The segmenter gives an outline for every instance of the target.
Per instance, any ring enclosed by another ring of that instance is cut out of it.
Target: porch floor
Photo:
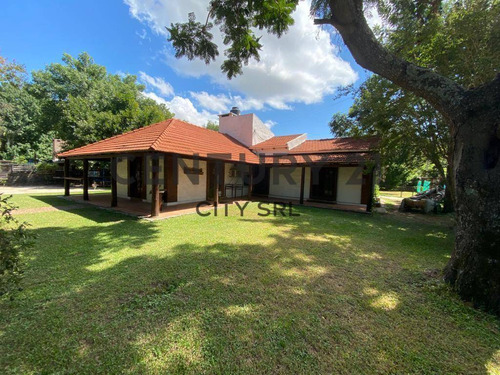
[[[159,216],[152,218],[151,215],[151,203],[140,200],[133,200],[125,198],[118,198],[117,207],[111,207],[111,194],[91,194],[88,201],[83,201],[83,195],[73,195],[64,198],[77,202],[89,204],[103,208],[115,210],[129,215],[147,219],[161,219],[183,215],[196,213],[196,207],[197,203],[190,203],[165,206]],[[210,210],[214,207],[211,205],[199,207],[200,212]]]
[[[159,216],[152,218],[150,214],[151,210],[151,203],[138,200],[132,200],[124,198],[118,198],[118,203],[117,207],[111,207],[111,193],[103,193],[101,194],[91,194],[89,202],[83,200],[83,195],[79,194],[72,195],[66,198],[72,201],[94,205],[102,208],[111,209],[130,215],[142,218],[153,220],[161,219],[183,215],[196,213],[196,209],[197,203],[190,203],[164,206],[162,211]],[[362,213],[366,213],[366,205],[355,205],[327,203],[305,201],[303,206]],[[253,197],[251,201],[276,202],[291,203],[296,206],[300,205],[298,200],[290,200],[259,197]],[[199,207],[199,211],[205,211],[213,209],[213,205]],[[233,199],[221,199],[221,203],[234,203]],[[237,201],[246,201],[242,198]]]

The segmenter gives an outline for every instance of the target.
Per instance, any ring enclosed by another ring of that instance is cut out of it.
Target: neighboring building
[[[219,117],[219,133],[175,119],[168,120],[58,154],[58,156],[67,160],[67,171],[70,159],[83,159],[88,167],[88,160],[111,159],[116,175],[116,186],[112,185],[115,206],[117,197],[153,201],[152,215],[158,214],[158,191],[164,191],[164,200],[170,205],[208,200],[217,201],[221,198],[235,198],[249,195],[300,201],[308,200],[357,205],[363,204],[370,208],[373,194],[373,167],[363,172],[365,163],[374,164],[377,139],[373,137],[307,140],[306,134],[276,136],[253,114],[239,115],[239,111],[233,108],[231,112]],[[69,179],[66,191],[69,195]]]

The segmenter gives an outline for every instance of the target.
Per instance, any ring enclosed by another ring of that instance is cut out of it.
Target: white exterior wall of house
[[[231,163],[225,163],[224,172],[224,185],[228,184],[239,185],[244,185],[243,175],[237,176],[231,176],[232,168],[238,165]],[[239,198],[241,194],[244,198],[248,193],[248,186],[243,186],[243,193],[238,191],[237,196]],[[232,189],[228,189],[227,191],[223,191],[222,194],[226,194],[226,198],[233,198],[233,193]],[[246,166],[244,170],[249,171],[250,166]]]
[[[337,203],[356,204],[361,204],[362,175],[359,171],[358,167],[338,167],[337,194]]]
[[[270,178],[269,197],[276,198],[300,200],[301,179],[302,167],[273,167],[270,171]],[[304,199],[309,199],[310,185],[310,179],[311,173],[309,167],[306,167],[305,173],[304,190]],[[284,174],[288,174],[291,178],[291,181],[288,181],[287,176]]]
[[[178,177],[177,202],[168,203],[171,205],[183,203],[188,203],[206,201],[207,166],[206,161],[199,160],[198,163],[197,168],[201,168],[203,173],[202,175],[188,175],[184,173],[184,167],[186,166],[190,168],[195,167],[193,159],[184,159],[178,158]],[[198,180],[196,183],[196,177]]]
[[[128,161],[127,157],[117,158],[117,196],[121,198],[128,198]]]

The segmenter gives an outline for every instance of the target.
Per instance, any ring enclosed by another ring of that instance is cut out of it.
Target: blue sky
[[[348,98],[333,99],[335,88],[342,84],[361,83],[368,74],[354,62],[346,47],[341,45],[339,37],[315,27],[307,14],[307,2],[301,3],[295,15],[296,23],[282,40],[265,34],[261,63],[253,62],[245,68],[243,77],[228,81],[219,70],[220,60],[208,66],[198,61],[190,62],[173,58],[173,53],[162,27],[186,19],[188,11],[194,11],[201,18],[205,16],[207,0],[121,0],[95,1],[57,0],[47,1],[3,0],[0,16],[0,55],[24,64],[29,71],[40,69],[53,62],[59,62],[64,52],[75,56],[84,51],[88,52],[98,64],[102,64],[112,73],[135,73],[147,87],[147,95],[168,105],[178,117],[203,126],[208,119],[217,119],[216,114],[228,111],[233,104],[239,105],[244,113],[255,112],[278,135],[307,132],[309,139],[330,137],[328,122],[334,112],[346,112],[352,101]]]

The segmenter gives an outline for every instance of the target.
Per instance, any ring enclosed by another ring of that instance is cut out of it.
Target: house
[[[230,199],[242,197],[261,197],[300,201],[313,201],[366,206],[370,211],[373,194],[375,150],[377,139],[373,137],[308,140],[306,134],[277,136],[254,114],[242,114],[234,107],[228,114],[220,115],[219,132],[199,127],[177,119],[171,119],[58,154],[58,156],[65,159],[65,194],[69,196],[69,164],[72,159],[83,159],[84,166],[84,199],[88,200],[88,160],[111,160],[112,190],[111,206],[117,206],[118,197],[151,202],[151,216],[159,215],[161,199],[168,205],[206,201],[217,202],[221,199]]]

